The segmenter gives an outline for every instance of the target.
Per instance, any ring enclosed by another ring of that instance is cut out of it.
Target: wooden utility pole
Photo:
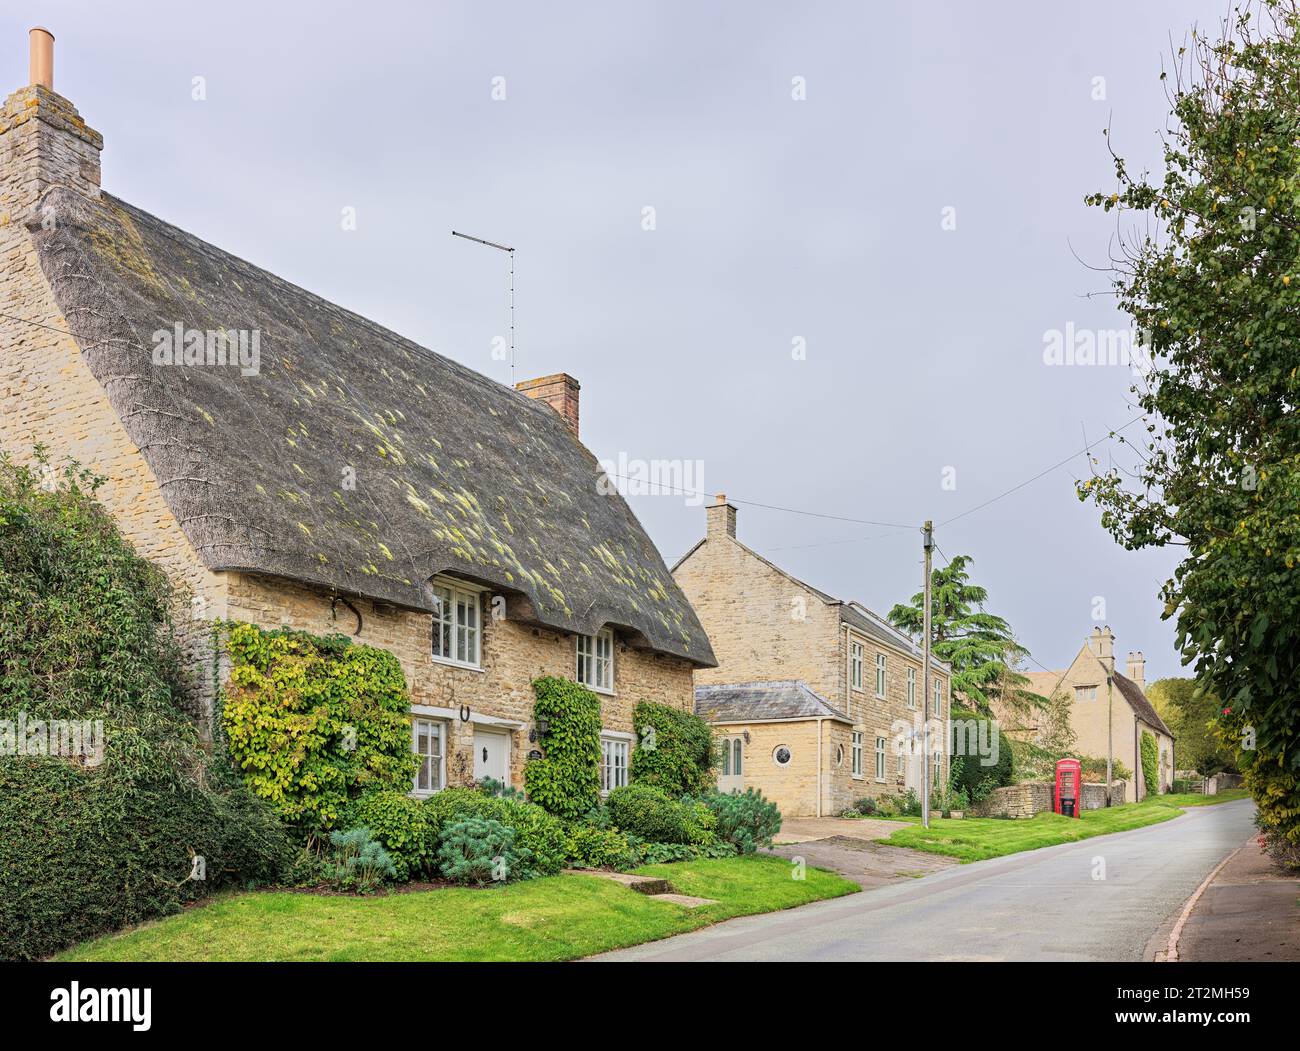
[[[931,520],[926,520],[923,530],[924,567],[923,606],[923,668],[922,691],[923,696],[922,769],[922,815],[923,827],[929,829],[931,787],[929,725],[930,711],[931,647],[931,572],[933,541],[933,528]]]
[[[1112,796],[1113,774],[1113,739],[1112,735],[1113,723],[1113,675],[1108,671],[1107,678],[1108,721],[1107,748],[1106,785],[1106,804],[1108,808],[1113,805]]]

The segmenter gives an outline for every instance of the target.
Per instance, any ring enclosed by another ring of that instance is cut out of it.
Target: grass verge
[[[1040,813],[1031,818],[1014,820],[993,818],[933,819],[928,830],[917,824],[898,830],[879,842],[950,856],[965,862],[977,861],[1137,828],[1171,819],[1181,814],[1180,805],[1169,801],[1181,797],[1163,796],[1156,799],[1104,809],[1085,811],[1080,818],[1070,818],[1052,813]]]
[[[793,879],[791,863],[779,858],[748,856],[645,867],[637,871],[668,878],[679,893],[715,899],[718,903],[694,909],[652,899],[600,877],[566,874],[487,889],[453,888],[364,898],[281,892],[253,892],[219,896],[206,905],[128,931],[93,940],[64,952],[57,959],[74,961],[552,961],[573,959],[686,932],[737,916],[775,911],[858,891],[857,885],[824,870],[807,868],[804,880]]]

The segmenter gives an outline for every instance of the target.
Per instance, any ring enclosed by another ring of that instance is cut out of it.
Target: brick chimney
[[[29,31],[30,83],[9,95],[0,111],[0,226],[33,220],[35,207],[50,187],[65,186],[87,196],[98,197],[100,190],[100,154],[103,143],[102,136],[85,124],[73,104],[53,90],[53,34],[39,26]]]
[[[1095,627],[1088,641],[1090,649],[1106,668],[1109,673],[1113,673],[1115,669],[1114,646],[1114,636],[1109,626]]]
[[[725,494],[717,494],[715,504],[710,506],[706,507],[706,518],[707,526],[706,535],[709,539],[725,535],[732,538],[736,537],[736,508],[727,502]]]
[[[560,373],[517,383],[515,389],[533,399],[544,401],[560,414],[575,436],[579,435],[579,399],[580,385],[576,379],[566,373]]]
[[[1141,651],[1131,651],[1127,658],[1126,675],[1145,691],[1145,660]]]

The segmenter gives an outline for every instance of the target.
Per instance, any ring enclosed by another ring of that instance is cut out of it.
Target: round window
[[[781,766],[785,766],[790,763],[792,756],[790,749],[784,745],[778,745],[773,752],[773,758],[777,765]]]
[[[835,763],[837,767],[842,765],[844,760],[844,748],[842,744],[837,746],[836,752]]]

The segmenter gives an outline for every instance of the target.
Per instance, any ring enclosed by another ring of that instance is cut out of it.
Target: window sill
[[[431,655],[430,660],[431,664],[463,670],[473,671],[482,674],[484,670],[480,664],[473,664]]]
[[[607,688],[599,687],[580,682],[579,684],[595,693],[605,696],[615,696],[615,690],[611,688]]]
[[[421,800],[426,799],[436,794],[442,789],[436,790],[413,790],[408,793],[410,797]]]

